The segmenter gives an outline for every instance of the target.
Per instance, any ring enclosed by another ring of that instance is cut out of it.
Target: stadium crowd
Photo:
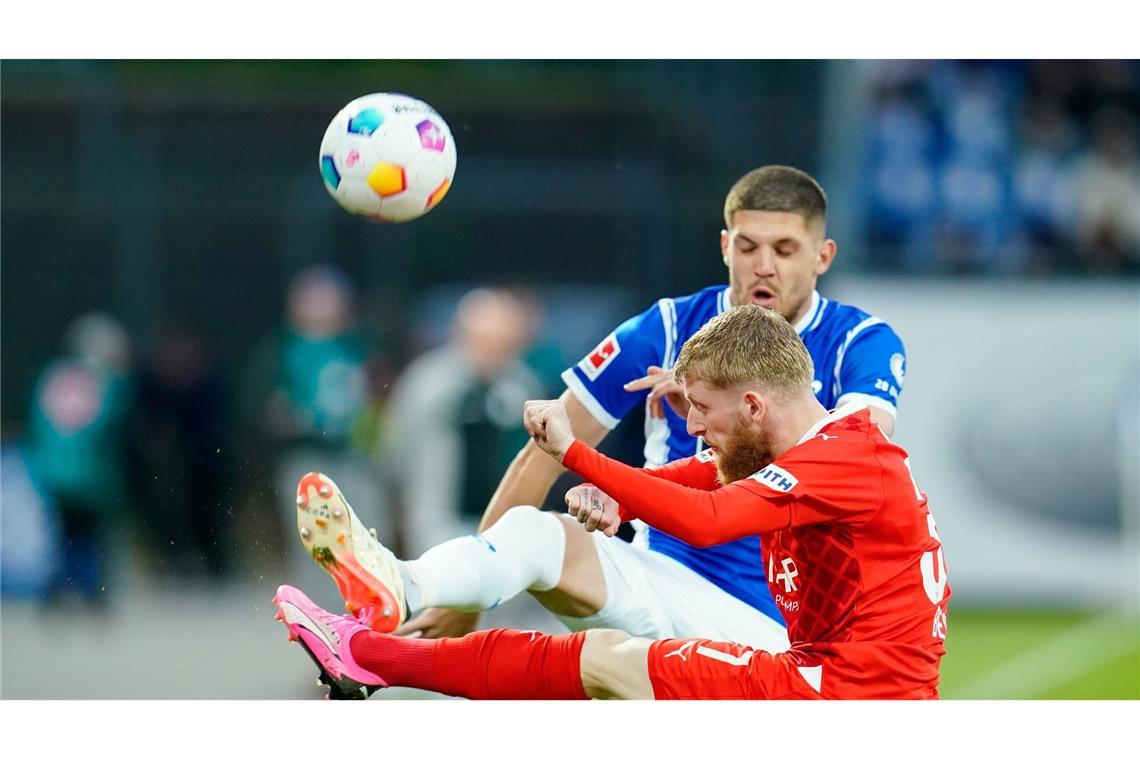
[[[1041,275],[1046,274],[1140,274],[1140,70],[1135,61],[893,61],[870,64],[865,161],[867,187],[865,215],[871,264],[876,271],[927,274]]]

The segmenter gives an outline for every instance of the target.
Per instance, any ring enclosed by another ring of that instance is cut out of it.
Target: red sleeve
[[[706,450],[698,455],[674,461],[660,467],[646,469],[645,472],[653,476],[686,486],[707,491],[717,490],[722,485],[719,480],[715,460],[715,454],[710,450]]]
[[[786,496],[772,491],[772,499],[755,491],[748,480],[736,482],[712,491],[690,487],[647,470],[637,469],[606,457],[580,441],[575,441],[565,455],[563,465],[602,489],[619,503],[623,521],[638,518],[696,547],[710,546],[747,536],[760,534],[787,527],[790,522]],[[678,477],[694,466],[691,460],[681,460],[689,463],[667,472],[669,476]]]
[[[567,452],[562,464],[601,488],[619,503],[622,520],[638,518],[697,547],[709,546],[744,537],[800,525],[841,520],[861,520],[876,510],[882,501],[882,476],[871,440],[809,440],[750,477],[724,486],[710,488],[709,477],[715,481],[715,464],[691,458],[654,471],[636,469],[610,459],[577,440]]]

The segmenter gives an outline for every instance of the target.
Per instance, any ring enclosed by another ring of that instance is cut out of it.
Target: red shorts
[[[649,675],[655,699],[822,699],[819,691],[821,667],[804,667],[802,658],[792,653],[775,654],[741,645],[704,639],[669,639],[655,642],[650,647],[648,659]]]

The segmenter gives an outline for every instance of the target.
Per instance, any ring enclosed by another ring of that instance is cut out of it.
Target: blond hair
[[[678,382],[687,383],[699,380],[720,389],[728,389],[756,383],[783,397],[793,397],[805,391],[810,393],[814,372],[812,360],[805,346],[792,326],[776,311],[751,304],[745,304],[731,309],[712,319],[686,341],[674,366],[674,373]]]
[[[725,229],[731,229],[736,211],[746,210],[796,213],[804,217],[806,224],[819,220],[826,227],[827,196],[817,181],[804,171],[789,166],[769,165],[752,170],[739,179],[728,192],[724,207]]]

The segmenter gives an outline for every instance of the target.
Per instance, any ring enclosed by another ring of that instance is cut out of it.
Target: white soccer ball
[[[320,146],[319,169],[326,188],[336,201],[349,212],[384,222],[404,222],[420,217],[440,202],[452,184],[457,158],[455,142],[447,124],[431,106],[412,97],[393,93],[377,93],[354,99],[331,120]]]

